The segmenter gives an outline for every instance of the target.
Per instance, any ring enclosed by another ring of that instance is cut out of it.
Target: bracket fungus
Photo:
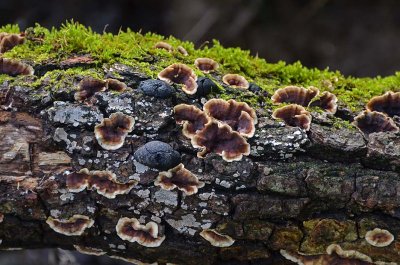
[[[122,92],[128,89],[127,85],[125,83],[120,81],[116,79],[114,79],[108,78],[110,79],[105,79],[104,81],[106,84],[106,88],[109,90],[113,91]]]
[[[102,250],[102,249],[95,248],[83,246],[77,245],[73,245],[75,249],[79,252],[83,254],[89,255],[100,256],[104,255],[108,252]]]
[[[315,106],[320,108],[331,114],[335,114],[337,110],[337,98],[334,94],[327,91],[326,91],[322,93],[321,93],[317,99],[311,101],[309,104],[310,107],[314,107]]]
[[[29,65],[13,59],[0,58],[0,74],[6,74],[11,76],[24,75],[33,75],[34,73],[34,69]]]
[[[211,119],[202,111],[196,107],[192,105],[184,104],[180,104],[174,107],[174,114],[175,120],[177,124],[183,124],[182,132],[184,136],[191,139],[198,131],[202,130],[205,126]]]
[[[282,119],[287,125],[295,127],[299,127],[307,131],[310,129],[311,121],[312,118],[309,112],[303,107],[299,105],[295,104],[291,104],[277,109],[273,112],[272,117],[275,119]]]
[[[204,73],[209,73],[217,70],[219,66],[218,63],[213,60],[209,58],[197,58],[194,63],[197,68]]]
[[[400,92],[394,92],[390,91],[380,96],[373,97],[367,104],[366,107],[367,110],[374,111],[382,112],[386,114],[391,117],[396,116],[394,115],[400,116]]]
[[[271,98],[271,99],[274,104],[289,103],[301,105],[301,106],[306,107],[308,106],[311,100],[319,94],[319,90],[315,87],[311,87],[307,89],[303,87],[293,86],[286,86],[288,87],[281,88],[275,91],[275,92]]]
[[[196,93],[197,89],[197,77],[194,72],[191,68],[184,64],[179,63],[175,63],[167,67],[158,74],[158,78],[170,84],[175,83],[183,85],[182,90],[187,94],[192,95]]]
[[[221,122],[230,126],[233,130],[238,132],[241,135],[247,137],[252,137],[255,132],[255,124],[257,124],[257,117],[255,112],[247,103],[241,102],[237,102],[232,99],[226,101],[222,99],[212,99],[205,103],[204,108],[204,112],[209,116]]]
[[[103,80],[97,79],[91,77],[87,77],[83,79],[82,79],[79,84],[78,89],[74,96],[75,100],[82,102],[92,97],[95,93],[99,92],[103,92],[105,91],[107,87],[107,83]]]
[[[377,247],[384,247],[388,246],[394,241],[394,237],[388,230],[377,228],[367,232],[365,236],[365,240],[371,245]]]
[[[154,183],[156,186],[160,186],[163,189],[168,190],[172,190],[177,187],[178,189],[182,191],[187,195],[192,195],[197,193],[199,188],[204,187],[204,182],[199,181],[197,177],[193,173],[186,169],[182,163],[177,166],[167,171],[160,172],[157,178]]]
[[[133,132],[132,131],[135,121],[133,117],[124,114],[120,112],[112,113],[109,118],[103,119],[101,123],[95,126],[94,132],[96,137],[97,141],[101,147],[107,150],[114,150],[118,149],[123,146],[125,139],[129,132]]]
[[[92,227],[95,221],[91,219],[87,216],[77,214],[75,215],[74,215],[70,218],[66,220],[64,219],[56,219],[52,217],[48,217],[46,221],[47,224],[55,231],[62,234],[69,236],[77,236],[82,235],[85,230],[86,229]]]
[[[98,194],[102,195],[110,199],[115,199],[116,195],[125,194],[129,193],[132,188],[137,184],[137,181],[132,180],[126,183],[122,183],[118,182],[115,174],[109,171],[89,171],[85,168],[76,173],[72,173],[67,175],[66,179],[66,183],[67,187],[70,192],[81,192],[86,188],[96,190]]]
[[[161,41],[159,42],[157,42],[154,46],[154,48],[159,49],[163,49],[169,51],[167,52],[171,52],[173,51],[173,47],[168,43]]]
[[[236,74],[227,74],[223,76],[222,81],[227,85],[234,88],[247,89],[249,88],[249,82],[243,76]]]
[[[363,134],[368,135],[372,133],[379,132],[398,132],[399,129],[394,120],[383,113],[375,111],[368,111],[368,110],[361,113],[355,117],[353,123]]]
[[[23,44],[25,41],[25,37],[20,35],[21,34],[16,34],[0,33],[0,53],[5,53],[5,52],[10,50],[14,47],[18,45]]]
[[[234,244],[235,240],[230,237],[231,236],[221,234],[217,232],[213,229],[206,229],[201,232],[200,231],[200,236],[201,236],[209,242],[210,242],[210,244],[216,247],[228,247]]]
[[[223,159],[228,162],[237,161],[241,160],[244,155],[250,155],[250,146],[245,139],[239,133],[232,130],[230,126],[225,124],[221,124],[215,121],[211,121],[205,125],[205,128],[192,137],[191,142],[193,147],[203,149],[197,153],[198,157],[202,158],[208,153],[213,152],[222,156]]]
[[[178,53],[179,51],[182,55],[187,56],[189,55],[187,51],[184,47],[180,46],[177,47]]]
[[[116,228],[117,233],[120,238],[127,241],[132,242],[136,242],[141,245],[147,247],[159,247],[165,239],[165,236],[158,236],[158,225],[154,222],[150,222],[145,225],[141,225],[137,218],[130,218],[124,217],[119,219]]]

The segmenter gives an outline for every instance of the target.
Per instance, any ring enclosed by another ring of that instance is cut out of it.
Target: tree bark
[[[181,133],[181,128],[173,119],[172,108],[180,103],[201,105],[202,99],[189,97],[179,91],[170,99],[161,99],[145,96],[136,89],[138,83],[146,77],[123,65],[114,65],[105,69],[105,76],[112,76],[116,74],[134,90],[122,93],[99,92],[91,105],[75,102],[73,98],[76,83],[82,76],[75,76],[70,84],[49,89],[33,87],[33,79],[27,78],[23,86],[7,82],[0,85],[1,110],[0,115],[0,212],[5,216],[0,228],[1,249],[57,247],[74,250],[74,245],[102,250],[108,255],[138,260],[145,263],[204,264],[294,264],[279,255],[279,250],[299,251],[306,254],[324,254],[328,245],[336,243],[347,249],[359,250],[375,260],[400,262],[400,179],[398,173],[400,166],[399,135],[388,133],[375,133],[365,140],[362,134],[353,128],[336,128],[331,119],[316,113],[309,133],[271,120],[269,111],[259,109],[256,135],[250,140],[251,154],[240,161],[227,163],[220,156],[211,154],[204,159],[196,157],[197,151]],[[167,191],[153,185],[159,171],[141,164],[133,158],[133,152],[150,140],[158,140],[168,143],[181,154],[182,164],[207,184],[196,194],[189,196],[177,190]],[[109,199],[92,190],[75,193],[69,192],[66,186],[66,174],[82,169],[109,170],[115,173],[119,181],[125,182],[136,178],[139,182],[128,194]],[[117,110],[136,118],[134,129],[128,136],[123,147],[115,151],[108,151],[101,148],[94,137],[94,126]],[[117,235],[115,227],[120,217],[136,217],[142,224],[153,221],[159,224],[160,234],[167,237],[160,247],[148,248],[123,240]],[[75,214],[87,215],[96,222],[80,236],[66,236],[52,230],[46,223],[48,217],[67,219]],[[387,229],[395,236],[395,241],[387,247],[379,248],[369,245],[364,238],[366,232],[377,227]],[[205,228],[212,228],[236,240],[231,247],[216,248],[198,234]]]

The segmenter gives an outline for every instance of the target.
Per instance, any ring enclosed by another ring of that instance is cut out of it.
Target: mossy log
[[[325,255],[327,246],[336,243],[346,250],[356,250],[370,256],[373,261],[400,262],[400,136],[395,133],[372,133],[366,138],[349,123],[355,115],[339,97],[339,107],[336,117],[312,110],[313,120],[309,131],[287,126],[271,118],[271,108],[260,102],[261,92],[236,91],[222,85],[220,74],[211,75],[225,93],[213,91],[208,97],[188,96],[177,85],[171,97],[162,99],[148,96],[137,89],[139,82],[152,77],[134,67],[119,63],[71,62],[67,67],[58,61],[41,61],[33,64],[37,76],[15,78],[5,77],[0,84],[0,212],[4,217],[0,225],[0,249],[57,247],[67,249],[79,248],[129,260],[134,263],[185,264],[294,264],[279,253],[281,249],[312,255]],[[182,133],[182,127],[176,124],[173,115],[173,107],[181,103],[202,106],[207,98],[214,97],[247,98],[257,113],[258,119],[255,136],[248,140],[252,151],[240,161],[227,162],[215,154],[209,154],[203,159],[196,156],[197,151]],[[205,184],[196,194],[188,195],[178,190],[164,190],[153,184],[160,171],[139,163],[132,154],[146,143],[154,140],[168,143],[179,153],[181,162]],[[108,198],[91,189],[73,193],[66,187],[66,175],[84,168],[91,170],[108,170],[115,173],[119,182],[138,181],[129,193]],[[127,136],[122,147],[113,151],[104,150],[94,138],[94,126],[115,112],[121,112],[135,118],[133,130]],[[117,221],[123,217],[136,218],[143,224],[153,221],[158,224],[159,233],[166,238],[159,247],[151,248],[123,240],[116,234]],[[74,95],[78,83],[91,70],[102,78],[113,77],[126,83],[132,89],[125,92],[98,92],[90,104],[75,102]],[[77,214],[87,216],[95,222],[79,236],[68,236],[55,232],[46,222],[49,217],[67,219]],[[365,240],[366,233],[375,228],[387,229],[394,237],[394,242],[385,247],[374,247]],[[234,239],[234,245],[221,248],[213,246],[198,234],[208,227]],[[70,72],[79,67],[81,72]],[[45,74],[56,71],[56,76]],[[267,92],[263,97],[271,98]]]

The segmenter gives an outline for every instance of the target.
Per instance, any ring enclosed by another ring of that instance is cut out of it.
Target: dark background
[[[278,0],[263,1],[259,0],[199,0],[195,1],[185,0],[140,0],[134,1],[124,0],[92,1],[78,0],[64,1],[0,0],[0,24],[17,23],[23,28],[38,22],[45,27],[58,26],[67,19],[73,19],[91,27],[98,32],[106,31],[113,32],[129,27],[135,30],[151,31],[192,41],[197,45],[214,38],[220,40],[224,46],[239,46],[265,58],[270,62],[281,60],[292,62],[299,60],[306,66],[322,68],[329,67],[333,70],[339,70],[347,75],[362,76],[389,75],[400,69],[400,49],[398,48],[400,40],[400,1],[396,0]]]

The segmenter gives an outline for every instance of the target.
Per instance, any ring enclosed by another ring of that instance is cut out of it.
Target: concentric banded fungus
[[[271,99],[274,104],[286,103],[290,103],[297,104],[302,106],[307,107],[312,99],[319,94],[319,90],[316,88],[312,87],[308,89],[304,88],[305,87],[291,86],[286,86],[288,87],[277,89]]]
[[[324,91],[319,97],[319,98],[311,102],[309,105],[311,107],[315,106],[325,110],[326,111],[332,114],[335,114],[337,110],[337,98],[334,94],[327,91]]]
[[[368,111],[368,110],[361,113],[355,117],[353,124],[362,132],[366,135],[377,132],[398,132],[399,129],[393,120],[389,117],[383,113],[375,111]]]
[[[83,101],[91,97],[96,93],[105,91],[107,87],[107,85],[105,81],[89,77],[81,80],[78,90],[75,94],[74,96],[75,100],[79,101]]]
[[[126,240],[130,242],[136,242],[141,245],[147,247],[156,247],[160,246],[163,241],[165,240],[165,236],[158,237],[158,225],[154,222],[150,222],[145,225],[141,225],[139,221],[135,218],[130,218],[124,217],[119,220],[117,224],[116,229],[118,235],[121,239]]]
[[[127,183],[122,183],[118,182],[115,174],[109,171],[91,171],[89,181],[89,188],[94,189],[100,194],[110,199],[115,199],[116,195],[125,194],[129,193],[130,191],[137,183],[136,181],[132,180]]]
[[[287,125],[296,127],[297,126],[303,129],[308,130],[310,129],[311,120],[312,118],[309,112],[305,110],[305,108],[299,105],[293,104],[291,104],[277,109],[273,112],[272,117],[275,119],[282,119]]]
[[[257,122],[257,117],[255,111],[244,102],[237,102],[232,99],[226,101],[222,99],[212,99],[205,103],[204,109],[205,114],[225,124],[228,124],[233,130],[238,132],[241,135],[247,137],[253,137],[255,130],[255,125]]]
[[[196,93],[197,89],[197,82],[196,84],[197,77],[191,68],[184,64],[176,63],[167,67],[158,74],[159,79],[171,84],[172,83],[183,84],[182,89],[186,94],[190,94],[191,95]]]
[[[249,87],[249,83],[243,76],[236,74],[227,74],[223,76],[222,80],[225,84],[234,88],[248,89]]]
[[[77,251],[83,254],[98,256],[104,255],[108,252],[106,252],[100,249],[90,247],[75,245],[73,245]]]
[[[393,242],[394,238],[394,236],[387,230],[376,228],[372,230],[367,232],[365,236],[366,241],[371,245],[377,247],[384,247],[388,246]]]
[[[107,79],[105,80],[107,89],[113,91],[122,92],[126,90],[128,88],[126,84],[118,80],[114,79]]]
[[[111,114],[109,118],[105,118],[100,124],[96,125],[94,130],[95,136],[98,142],[101,147],[107,150],[114,150],[118,149],[123,146],[125,138],[128,133],[132,131],[134,124],[134,118],[124,114],[120,112]]]
[[[24,75],[33,75],[34,73],[34,69],[29,65],[16,60],[3,58],[0,58],[0,74],[6,74],[11,76]]]
[[[221,234],[217,232],[213,229],[206,229],[201,232],[200,231],[200,236],[201,236],[209,242],[210,242],[210,244],[216,247],[228,247],[234,244],[235,240],[234,240],[229,236]]]
[[[174,116],[177,124],[183,124],[182,134],[191,139],[196,133],[196,132],[202,130],[205,126],[211,119],[202,111],[196,107],[192,105],[180,104],[174,107]]]
[[[18,34],[9,34],[5,33],[7,34],[2,34],[0,37],[0,53],[3,53],[9,50],[10,50],[14,47],[25,42],[25,38],[22,36]]]
[[[213,60],[209,58],[197,58],[195,61],[195,65],[198,69],[204,73],[209,73],[217,70],[219,66],[218,63]]]
[[[69,236],[77,236],[82,235],[86,228],[90,228],[94,223],[94,220],[93,220],[86,216],[82,215],[73,215],[72,217],[67,220],[63,220],[57,219],[50,217],[46,220],[46,223],[55,231],[62,234]]]
[[[163,49],[169,51],[167,52],[171,52],[173,51],[173,47],[169,44],[165,42],[164,42],[161,41],[157,43],[153,46],[157,49]]]
[[[181,46],[178,46],[177,49],[182,55],[187,56],[189,55],[185,48]]]
[[[177,187],[179,190],[183,191],[187,195],[192,195],[197,193],[199,188],[204,187],[204,182],[199,181],[197,177],[192,173],[189,170],[185,169],[183,164],[179,164],[179,165],[167,171],[160,172],[157,178],[154,183],[156,186],[160,186],[163,189],[168,190],[172,190]]]
[[[66,183],[67,187],[70,192],[80,192],[87,188],[89,184],[90,173],[88,169],[84,168],[79,171],[80,172],[75,172],[71,173],[66,176]]]
[[[400,116],[400,92],[394,92],[388,91],[390,92],[386,92],[384,95],[373,97],[367,104],[366,109],[371,111],[375,111],[382,112],[392,117],[395,115]]]
[[[250,151],[250,146],[242,136],[238,133],[232,130],[231,127],[225,124],[221,124],[215,121],[212,121],[206,124],[204,129],[198,132],[191,140],[193,147],[198,148],[202,148],[203,150],[197,153],[197,157],[203,158],[207,153],[212,152],[216,153],[222,156],[223,159],[228,162],[237,161],[241,160],[243,155],[249,155]]]

